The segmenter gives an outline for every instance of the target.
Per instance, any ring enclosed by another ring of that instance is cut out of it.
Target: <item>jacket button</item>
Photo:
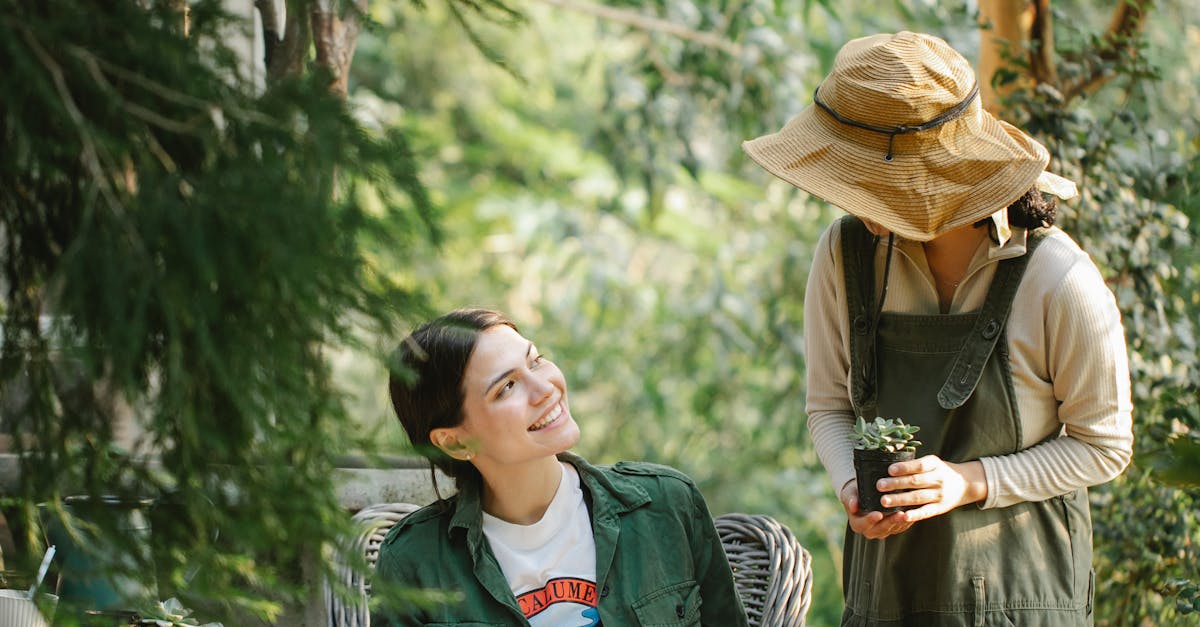
[[[860,335],[865,335],[869,330],[869,324],[865,316],[861,315],[855,317],[852,323],[855,332]]]
[[[610,589],[608,585],[604,585],[601,590],[600,593],[600,598],[605,598],[609,595]]]
[[[1000,327],[999,323],[996,319],[992,319],[987,322],[982,332],[983,337],[989,340],[995,337],[999,331]]]
[[[683,618],[685,614],[685,608],[683,604],[676,604],[675,611],[678,618]]]

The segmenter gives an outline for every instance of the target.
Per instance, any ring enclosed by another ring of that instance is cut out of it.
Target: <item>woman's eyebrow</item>
[[[493,388],[498,383],[509,376],[516,368],[512,368],[498,375],[489,383],[485,389],[485,394]],[[528,344],[527,351],[525,355],[527,360],[533,349],[533,344],[530,340]]]

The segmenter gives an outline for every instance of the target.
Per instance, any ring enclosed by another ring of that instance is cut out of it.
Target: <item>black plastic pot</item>
[[[905,510],[913,507],[882,507],[880,500],[882,495],[875,486],[878,480],[889,476],[888,469],[891,464],[901,461],[908,461],[915,458],[915,452],[911,451],[892,452],[873,450],[853,449],[860,512],[879,511],[885,514]],[[894,494],[903,491],[892,491],[887,494]]]

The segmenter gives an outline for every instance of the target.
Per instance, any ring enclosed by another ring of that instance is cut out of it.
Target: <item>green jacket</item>
[[[597,556],[598,611],[604,627],[649,626],[687,626],[738,627],[747,625],[747,618],[736,590],[728,562],[703,497],[688,476],[667,467],[648,463],[620,462],[610,467],[593,466],[577,456],[563,454],[559,458],[578,468],[591,513]],[[426,625],[514,626],[527,624],[482,531],[479,485],[467,485],[443,506],[435,504],[408,515],[390,531],[381,546],[372,583],[375,593],[406,587],[454,592],[452,600],[420,607],[415,603],[377,599],[371,623],[375,627]]]

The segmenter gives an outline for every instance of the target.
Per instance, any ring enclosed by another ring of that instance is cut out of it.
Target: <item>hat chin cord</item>
[[[893,147],[895,135],[905,134],[933,129],[961,116],[980,92],[977,81],[966,97],[958,104],[926,122],[914,125],[905,124],[892,127],[887,127],[870,124],[843,117],[819,99],[819,86],[814,90],[813,99],[814,103],[840,123],[846,125],[878,133],[889,135],[888,148],[883,160],[890,162],[894,159]]]
[[[875,347],[878,327],[887,293],[895,235],[889,231],[888,236],[888,247],[885,262],[882,285],[878,305],[872,319],[870,331],[870,343],[869,354],[872,358],[863,367],[871,370],[864,372],[866,381],[873,381],[875,364]],[[876,247],[879,239],[878,235],[875,240]]]

